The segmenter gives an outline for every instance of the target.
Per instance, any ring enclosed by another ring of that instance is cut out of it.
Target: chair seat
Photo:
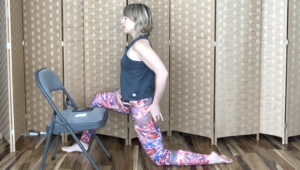
[[[106,109],[100,108],[95,108],[91,111],[79,112],[72,112],[73,109],[60,111],[63,116],[65,119],[69,124],[73,131],[81,131],[94,129],[98,129],[104,127],[106,123],[108,117],[108,113]],[[62,122],[57,114],[55,123],[53,128],[53,132],[54,134],[61,133],[69,132],[67,127],[58,122]],[[50,123],[49,123],[46,128],[47,133],[49,132],[50,128]]]

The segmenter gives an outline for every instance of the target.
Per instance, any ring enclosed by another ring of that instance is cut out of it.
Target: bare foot
[[[68,152],[82,152],[82,151],[78,144],[76,143],[71,146],[66,147],[62,147],[62,150]],[[80,141],[86,150],[88,149],[88,144],[84,143]]]
[[[209,162],[209,164],[213,164],[224,163],[231,163],[234,161],[228,157],[224,155],[218,155],[217,153],[213,152],[208,156]]]

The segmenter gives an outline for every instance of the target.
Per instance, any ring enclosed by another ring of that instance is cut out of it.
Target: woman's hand
[[[153,98],[153,102],[151,106],[148,109],[147,113],[150,112],[155,122],[161,118],[163,122],[163,118],[159,106],[159,102],[163,95],[167,81],[168,77],[168,72],[165,66],[159,57],[152,48],[149,41],[144,39],[141,40],[138,40],[133,46],[133,51],[135,51],[140,60],[142,60],[147,66],[149,68],[155,73],[155,90]]]
[[[122,106],[120,107],[124,108],[124,104],[129,105],[129,103],[123,102],[122,99],[121,91],[120,88],[117,92],[116,90],[116,96],[117,102]]]
[[[153,105],[149,105],[151,106],[147,109],[146,114],[149,112],[150,112],[155,122],[159,120],[161,117],[162,122],[163,120],[164,122],[163,117],[160,110],[160,106],[156,104],[151,104]]]

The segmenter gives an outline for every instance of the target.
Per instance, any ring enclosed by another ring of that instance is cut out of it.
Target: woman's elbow
[[[157,77],[159,77],[161,79],[167,79],[168,75],[168,73],[167,69],[163,69],[155,71],[156,78]]]
[[[169,77],[168,76],[168,71],[165,69],[162,73],[162,74],[164,77],[165,78]]]

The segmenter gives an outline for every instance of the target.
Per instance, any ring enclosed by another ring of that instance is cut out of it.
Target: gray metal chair
[[[52,119],[46,128],[47,136],[42,160],[40,166],[40,170],[42,170],[44,166],[45,161],[48,151],[54,146],[52,157],[53,161],[55,158],[59,140],[61,133],[70,133],[73,138],[83,151],[86,156],[94,167],[94,168],[98,170],[97,166],[88,153],[91,145],[94,139],[98,142],[110,160],[112,159],[98,137],[92,129],[98,129],[104,127],[106,123],[108,117],[108,113],[106,109],[100,108],[95,108],[91,111],[84,112],[73,112],[72,109],[67,110],[68,106],[70,106],[73,108],[78,108],[74,102],[55,73],[48,69],[40,69],[35,74],[35,78],[38,86],[45,97],[53,109],[54,111],[52,117]],[[51,96],[51,92],[57,91],[62,90],[65,96],[66,100],[64,106],[64,110],[59,111],[53,102]],[[76,136],[74,132],[83,131],[85,130],[90,130],[93,135],[91,140],[89,146],[88,150],[86,150]],[[50,145],[50,140],[52,133],[57,135],[54,141]]]

